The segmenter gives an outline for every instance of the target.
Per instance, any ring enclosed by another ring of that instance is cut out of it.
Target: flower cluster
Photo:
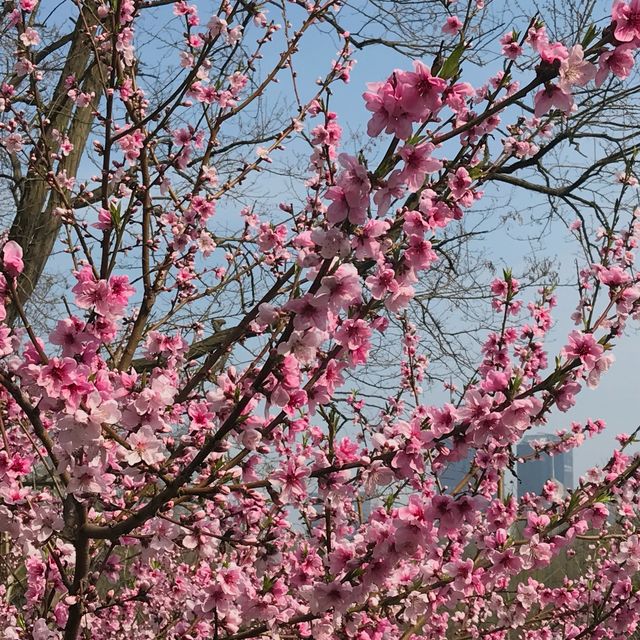
[[[640,313],[640,280],[634,269],[640,220],[622,216],[590,237],[591,261],[581,269],[574,328],[553,360],[545,343],[557,297],[544,286],[533,300],[508,269],[487,287],[496,323],[485,336],[476,373],[458,397],[438,406],[427,400],[429,348],[409,314],[418,283],[443,262],[447,231],[476,204],[493,169],[509,159],[529,159],[579,99],[575,88],[628,76],[640,38],[640,1],[615,2],[611,24],[592,47],[551,42],[543,25],[534,20],[524,37],[513,31],[500,39],[506,68],[480,87],[459,80],[466,22],[450,15],[442,31],[462,40],[445,61],[430,68],[421,61],[369,86],[362,99],[371,117],[367,133],[385,147],[379,158],[345,152],[338,115],[329,109],[329,86],[348,79],[353,59],[348,37],[319,87],[286,125],[230,172],[214,165],[222,143],[238,147],[233,117],[260,97],[271,80],[285,67],[309,25],[334,20],[335,4],[311,2],[297,7],[306,14],[297,30],[287,23],[285,52],[264,85],[256,74],[263,50],[281,30],[259,5],[233,7],[224,1],[202,28],[197,6],[180,0],[172,6],[183,31],[175,95],[155,107],[140,85],[135,33],[145,6],[126,0],[77,8],[103,74],[100,93],[78,77],[65,78],[63,104],[92,112],[106,134],[93,147],[102,172],[85,180],[70,159],[77,150],[71,129],[52,134],[43,118],[26,119],[19,83],[2,85],[2,145],[14,159],[40,139],[29,159],[55,194],[55,216],[77,240],[68,246],[75,282],[65,300],[69,312],[39,337],[22,297],[30,247],[3,238],[0,266],[0,518],[1,545],[0,620],[8,640],[154,638],[189,640],[287,637],[368,640],[523,637],[529,640],[630,637],[640,622],[639,556],[640,460],[627,451],[637,435],[625,435],[607,465],[589,472],[570,495],[549,481],[540,496],[506,496],[503,479],[516,462],[513,449],[524,434],[572,408],[583,385],[594,387],[611,365],[614,342]],[[283,201],[273,217],[257,205],[241,208],[237,235],[227,229],[236,186],[271,162],[286,140],[300,132],[311,146],[304,202],[298,206]],[[14,74],[38,85],[38,35],[29,16],[37,3],[21,0],[7,17],[19,45]],[[569,450],[605,428],[601,421],[591,420],[558,432],[558,441],[536,443],[536,452]],[[523,90],[508,74],[527,44],[534,52],[535,79]],[[368,367],[384,349],[392,356],[391,388],[366,383]],[[545,581],[543,570],[580,552],[583,571],[560,582]],[[535,117],[500,126],[523,98],[533,99]],[[444,469],[467,459],[468,472],[457,487],[447,486]],[[216,304],[225,309],[230,326],[210,321]],[[254,50],[244,39],[252,28],[257,34]],[[488,140],[501,135],[497,153]],[[445,158],[448,140],[457,150]]]

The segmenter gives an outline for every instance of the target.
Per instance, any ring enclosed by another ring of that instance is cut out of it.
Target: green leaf
[[[265,575],[264,577],[263,575],[263,582],[262,589],[264,593],[265,593],[269,592],[275,583],[275,577],[270,577]]]
[[[468,170],[470,177],[474,180],[480,179],[484,175],[486,167],[483,162],[470,168]]]
[[[427,136],[425,135],[420,135],[416,134],[412,136],[406,141],[406,144],[414,146],[417,146],[427,138]]]
[[[586,49],[593,41],[597,35],[597,31],[596,26],[592,24],[588,28],[582,41],[582,47]]]
[[[441,68],[438,76],[444,79],[449,79],[456,75],[459,71],[459,64],[466,47],[465,42],[461,41],[454,49]]]
[[[115,228],[117,229],[120,227],[121,219],[121,205],[119,202],[116,206],[114,203],[110,203],[109,208],[111,219]]]
[[[517,375],[511,380],[510,385],[510,391],[514,394],[516,394],[520,388],[522,382],[522,378]]]
[[[385,498],[384,504],[386,511],[390,510],[393,505],[396,496],[393,493]]]

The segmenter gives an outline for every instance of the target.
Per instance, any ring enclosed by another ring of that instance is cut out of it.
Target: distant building
[[[539,457],[526,460],[517,464],[517,491],[519,498],[526,493],[540,494],[546,481],[551,479],[559,483],[566,489],[571,489],[573,485],[573,450],[553,454],[539,453]],[[516,446],[517,458],[526,458],[535,453],[531,441],[555,441],[555,436],[546,434],[525,436]]]

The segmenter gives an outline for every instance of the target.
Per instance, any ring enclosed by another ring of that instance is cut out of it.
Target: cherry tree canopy
[[[627,325],[640,317],[640,280],[633,265],[640,232],[639,210],[629,205],[635,158],[621,152],[607,160],[618,164],[617,197],[593,222],[573,199],[576,217],[567,231],[584,246],[573,329],[556,354],[544,346],[557,300],[550,286],[526,291],[508,269],[489,286],[497,330],[486,332],[475,376],[449,403],[435,403],[421,386],[429,369],[419,329],[406,315],[420,282],[447,259],[445,229],[471,215],[487,184],[533,166],[565,136],[566,121],[592,98],[594,88],[626,86],[640,42],[640,0],[616,1],[605,25],[587,25],[572,43],[553,40],[540,15],[497,37],[500,69],[481,78],[465,78],[468,35],[490,7],[481,0],[443,3],[440,56],[418,59],[369,84],[356,108],[368,113],[369,148],[353,154],[343,139],[344,117],[331,109],[334,87],[349,80],[354,52],[365,45],[340,26],[337,1],[313,0],[269,5],[239,0],[199,8],[182,0],[69,1],[73,31],[50,33],[36,0],[18,0],[3,9],[3,42],[11,41],[11,70],[0,89],[0,140],[19,195],[15,218],[1,245],[0,308],[0,617],[3,637],[11,640],[320,638],[371,640],[629,638],[640,620],[640,458],[628,452],[636,434],[619,436],[619,448],[604,467],[590,471],[569,494],[550,480],[541,494],[517,499],[505,492],[504,475],[515,463],[512,447],[526,434],[573,407],[583,387],[594,387],[613,363],[612,349]],[[286,145],[305,150],[300,206],[284,193],[277,211],[237,205],[237,191],[265,170]],[[72,283],[54,330],[40,335],[28,301],[51,251],[61,245]],[[395,389],[378,397],[382,411],[344,382],[367,365],[374,344],[385,342],[394,355]],[[310,92],[293,60],[306,34],[319,25],[339,33],[341,46]],[[288,74],[295,108],[258,134],[242,119]],[[146,69],[158,48],[137,43],[139,33],[165,21],[179,25],[179,39],[162,52],[166,83],[153,93]],[[574,448],[606,427],[598,419],[567,425],[557,441],[537,447],[550,453]],[[557,581],[542,570],[579,552],[582,560],[577,574]],[[455,487],[446,487],[441,476],[448,463],[469,458],[469,474]],[[224,160],[226,151],[251,147],[241,162]],[[219,304],[210,324],[193,319]],[[400,341],[387,334],[391,321],[402,328]]]

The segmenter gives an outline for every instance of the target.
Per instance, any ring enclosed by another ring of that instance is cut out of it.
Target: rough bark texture
[[[52,251],[60,229],[62,220],[52,212],[63,203],[63,197],[51,188],[47,180],[47,174],[51,168],[51,158],[47,156],[55,146],[53,131],[65,132],[74,146],[73,151],[59,162],[58,170],[66,169],[68,176],[75,176],[83,155],[93,120],[93,113],[100,100],[102,87],[90,40],[86,36],[86,24],[95,25],[97,21],[93,13],[85,8],[77,20],[63,70],[50,102],[45,112],[49,120],[33,150],[33,159],[22,182],[19,203],[9,236],[23,247],[25,268],[18,282],[18,299],[22,307],[28,301],[36,286]],[[77,108],[67,94],[66,79],[70,76],[76,76],[84,92],[95,92],[96,96],[90,106],[81,109]],[[14,304],[7,309],[8,320],[13,324],[18,314]]]

